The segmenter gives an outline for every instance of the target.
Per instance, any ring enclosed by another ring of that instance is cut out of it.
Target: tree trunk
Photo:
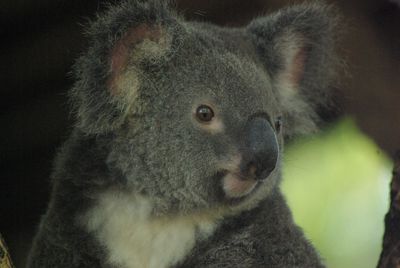
[[[7,247],[0,233],[0,268],[14,268],[14,267],[11,261],[10,255],[9,255]]]
[[[383,247],[382,251],[378,265],[378,268],[400,268],[400,151],[398,151],[395,160],[395,164],[393,172],[393,176],[390,188],[390,195],[391,201],[389,210],[385,217],[385,231],[383,241]]]

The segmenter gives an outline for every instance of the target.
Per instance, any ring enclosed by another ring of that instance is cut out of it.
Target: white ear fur
[[[107,82],[107,86],[110,94],[115,96],[121,94],[125,94],[124,91],[137,91],[139,87],[139,74],[140,72],[138,66],[143,59],[155,61],[165,55],[171,43],[171,39],[165,30],[161,25],[154,25],[140,24],[128,30],[126,34],[119,40],[115,44],[110,56],[110,76]],[[127,88],[125,87],[131,85]]]
[[[284,94],[282,95],[290,96],[298,93],[301,81],[303,77],[306,59],[307,55],[306,56],[305,40],[297,34],[287,33],[282,35],[277,41],[275,50],[280,54],[283,62],[283,66],[281,70],[277,73],[273,80],[274,83],[278,90]]]

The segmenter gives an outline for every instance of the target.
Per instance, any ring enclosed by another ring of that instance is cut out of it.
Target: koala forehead
[[[178,106],[182,112],[192,109],[194,105],[211,104],[223,114],[226,120],[234,120],[238,122],[255,113],[275,114],[278,109],[269,75],[254,54],[255,50],[246,38],[246,34],[243,30],[220,28],[216,26],[203,23],[184,23],[185,31],[180,46],[176,48],[171,59],[160,68],[153,72],[149,72],[143,80],[144,91],[149,90],[154,97],[149,99],[153,104],[156,100],[162,105],[148,105],[149,109],[165,108],[169,106]]]

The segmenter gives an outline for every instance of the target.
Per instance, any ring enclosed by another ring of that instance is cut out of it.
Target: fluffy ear
[[[88,52],[78,60],[74,69],[76,83],[70,94],[73,110],[76,114],[78,127],[87,133],[102,133],[110,131],[121,125],[127,112],[140,112],[140,106],[135,103],[140,90],[142,77],[150,70],[149,66],[161,65],[173,52],[175,35],[178,30],[177,21],[168,8],[166,1],[149,0],[149,1],[128,0],[115,7],[111,8],[106,14],[100,16],[90,27],[88,32],[90,43]]]
[[[257,50],[257,54],[269,74],[281,105],[285,123],[285,134],[287,138],[315,130],[319,119],[316,111],[323,106],[329,105],[330,96],[329,89],[334,78],[337,60],[333,49],[336,20],[336,15],[333,15],[332,8],[314,4],[305,4],[287,8],[269,16],[259,18],[250,23],[247,29]]]

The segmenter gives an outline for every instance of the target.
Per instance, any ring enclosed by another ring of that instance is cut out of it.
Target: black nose
[[[243,156],[241,166],[241,171],[245,174],[251,175],[257,179],[262,180],[268,177],[268,176],[276,167],[278,158],[279,150],[277,138],[274,130],[268,120],[263,117],[254,117],[248,121],[245,132]]]

